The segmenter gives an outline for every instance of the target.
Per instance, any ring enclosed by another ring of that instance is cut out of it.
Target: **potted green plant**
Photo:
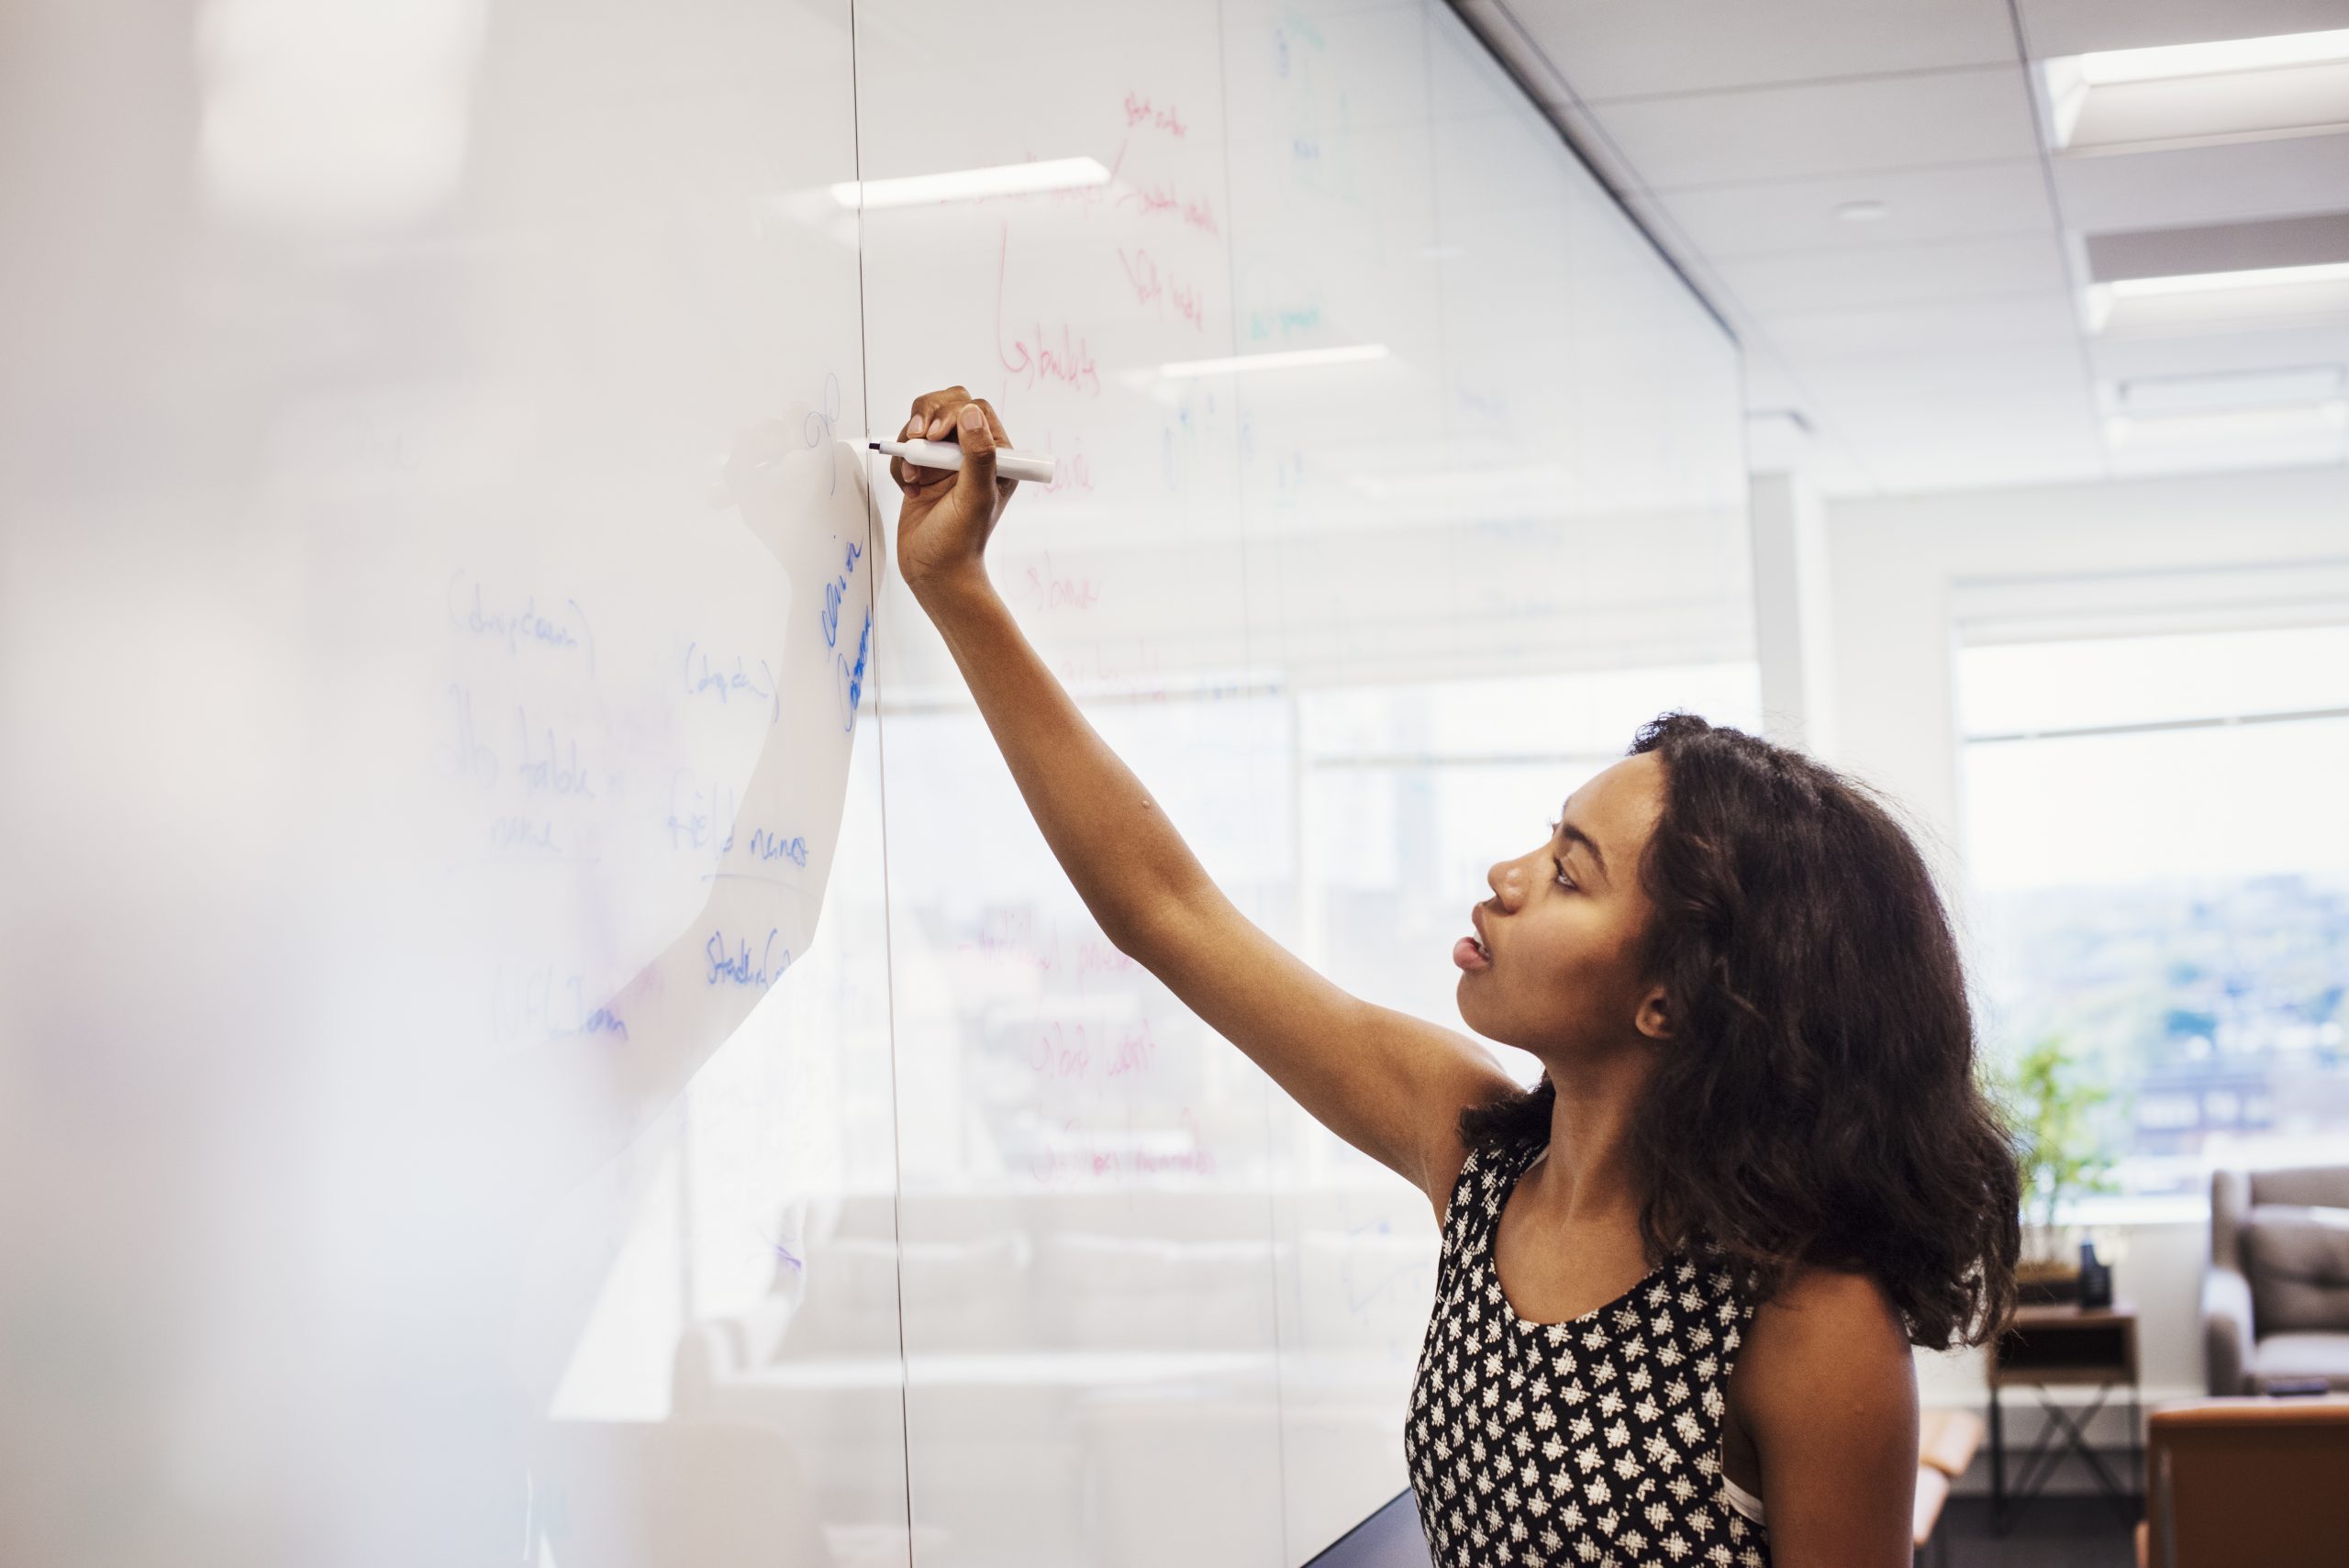
[[[2072,1056],[2062,1035],[2048,1035],[2021,1053],[2002,1087],[2023,1181],[2022,1248],[2017,1273],[2018,1298],[2025,1303],[2076,1300],[2080,1290],[2076,1239],[2057,1218],[2066,1199],[2084,1194],[2112,1191],[2112,1162],[2096,1111],[2111,1098],[2111,1092]]]

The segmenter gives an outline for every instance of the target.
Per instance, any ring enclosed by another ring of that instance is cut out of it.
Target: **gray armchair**
[[[2349,1165],[2261,1171],[2219,1171],[2212,1179],[2211,1259],[2202,1295],[2207,1385],[2212,1395],[2255,1394],[2279,1382],[2321,1378],[2334,1390],[2349,1390]]]

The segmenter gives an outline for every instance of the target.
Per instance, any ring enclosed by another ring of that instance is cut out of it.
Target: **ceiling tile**
[[[2028,84],[2019,65],[1594,105],[1591,110],[1647,185],[1660,192],[1744,181],[1792,179],[2039,156],[2040,142]]]
[[[1787,312],[1899,304],[2059,290],[2069,285],[2062,247],[2052,231],[1939,243],[1790,252],[1732,259],[1717,263],[1718,273],[1743,308],[1764,318]]]
[[[1497,34],[1586,156],[1728,317],[1743,342],[1748,406],[1799,413],[1811,428],[1775,422],[1828,494],[1883,493],[2105,479],[2114,471],[2100,415],[2099,383],[2111,379],[2349,361],[2349,326],[2108,341],[2082,339],[2072,273],[2086,264],[2083,237],[2349,211],[2349,134],[2292,135],[2185,149],[2062,156],[2053,182],[2005,0],[1796,0],[1763,8],[1714,0],[1453,0],[1461,11]],[[2349,0],[2017,0],[2035,55],[2349,26]],[[1836,209],[1861,201],[1886,205],[1879,221],[1845,222]]]
[[[1905,355],[1939,350],[2047,341],[2076,345],[2078,335],[2077,306],[2069,290],[2030,295],[1875,306],[1856,308],[1786,314],[1766,318],[1763,323],[1774,344],[1800,365],[1817,359]]]
[[[2107,458],[2099,440],[2086,437],[2046,449],[2019,449],[2004,444],[1996,434],[1987,434],[1978,440],[1935,440],[1915,448],[1891,448],[1870,454],[1871,470],[1879,477],[1881,495],[1892,495],[2102,481],[2108,477]]]
[[[1921,404],[1937,401],[1954,405],[2069,390],[2086,399],[2089,381],[2078,343],[2043,341],[1897,355],[1815,358],[1799,365],[1796,374],[1831,417],[1865,407],[1878,398]]]
[[[1976,438],[1994,432],[2019,448],[2033,448],[2066,444],[2085,438],[2100,443],[2102,438],[2095,401],[2083,388],[2049,387],[1968,399],[1909,399],[1889,393],[1835,413],[1838,427],[1871,451],[1886,446],[1922,445],[1938,431]]]
[[[2334,29],[2349,25],[2340,0],[2016,0],[2032,59],[2096,51]]]
[[[1720,0],[1647,0],[1633,6],[1618,0],[1516,0],[1505,6],[1583,98],[1591,102],[1631,96],[2013,62],[2018,49],[2005,0],[1911,0],[1895,6],[1879,0],[1808,0],[1793,5],[1728,5]]]
[[[2054,177],[2065,222],[2085,233],[2224,222],[2349,209],[2349,132],[2336,131],[2180,149],[2095,155],[2064,155],[2054,160]]]
[[[2035,483],[2053,478],[2099,478],[2106,472],[2107,451],[2101,423],[2086,394],[2052,391],[2034,395],[2012,395],[1954,404],[1912,405],[1882,399],[1858,416],[1839,419],[1838,426],[1863,453],[1868,468],[1887,490]]]
[[[1672,192],[1662,197],[1680,229],[1715,262],[1754,254],[1954,239],[2031,232],[2054,233],[2054,220],[2042,163],[2036,158],[1938,169],[1721,186]],[[1881,220],[1865,224],[1846,223],[1835,217],[1838,206],[1861,200],[1884,201],[1890,210]]]

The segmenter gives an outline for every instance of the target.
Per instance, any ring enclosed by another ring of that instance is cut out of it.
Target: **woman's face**
[[[1494,895],[1472,911],[1478,935],[1460,940],[1453,955],[1463,972],[1456,995],[1464,1020],[1481,1036],[1531,1051],[1549,1063],[1633,1043],[1666,1033],[1658,987],[1643,986],[1636,971],[1637,950],[1651,910],[1637,869],[1662,807],[1665,776],[1659,756],[1644,752],[1612,765],[1573,793],[1552,836],[1526,853],[1493,866],[1487,877]]]

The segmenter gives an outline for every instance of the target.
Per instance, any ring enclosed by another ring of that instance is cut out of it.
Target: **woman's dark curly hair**
[[[2012,1307],[2020,1177],[2010,1139],[1976,1081],[1971,1011],[1956,941],[1927,867],[1908,835],[1868,788],[1794,751],[1676,712],[1644,725],[1629,754],[1658,752],[1665,771],[1664,804],[1639,869],[1655,912],[1640,951],[1641,973],[1664,986],[1673,1028],[1635,1117],[1632,1147],[1647,1193],[1642,1228],[1655,1256],[1705,1237],[1750,1264],[1765,1298],[1803,1263],[1851,1269],[1871,1275],[1888,1294],[1914,1343],[1935,1349],[1986,1340]],[[1466,1111],[1460,1129],[1470,1148],[1503,1138],[1547,1138],[1555,1092],[1546,1076],[1531,1093]]]

